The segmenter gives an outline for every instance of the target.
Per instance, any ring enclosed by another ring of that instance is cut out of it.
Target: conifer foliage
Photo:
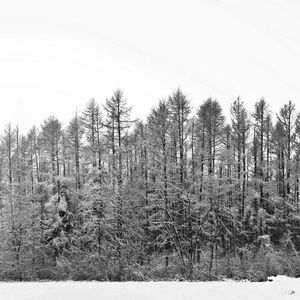
[[[54,115],[47,118],[40,127],[34,127],[25,135],[20,134],[20,130],[8,124],[2,133],[0,150],[0,280],[72,279],[77,280],[210,280],[225,277],[263,280],[269,275],[281,274],[300,275],[300,210],[299,206],[300,150],[300,115],[291,101],[284,105],[277,115],[273,115],[266,100],[261,98],[249,112],[240,97],[233,101],[230,110],[230,120],[226,120],[219,102],[210,98],[198,104],[194,114],[189,98],[179,88],[164,100],[160,100],[144,121],[131,118],[131,109],[122,91],[118,89],[101,105],[93,99],[88,102],[83,112],[77,112],[65,127]]]

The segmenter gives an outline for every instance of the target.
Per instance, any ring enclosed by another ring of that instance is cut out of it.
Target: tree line
[[[225,118],[219,102],[210,98],[201,103],[194,114],[190,102],[181,90],[177,89],[166,99],[162,100],[151,110],[145,122],[131,118],[131,109],[121,90],[117,90],[101,105],[91,99],[81,113],[76,113],[66,127],[54,116],[47,118],[40,127],[34,127],[25,135],[8,123],[1,138],[0,161],[0,280],[72,279],[77,280],[186,280],[208,280],[226,277],[264,280],[268,275],[283,274],[300,275],[300,224],[299,201],[300,153],[300,115],[291,101],[282,106],[278,114],[273,116],[265,99],[257,101],[252,112],[247,111],[242,100],[238,98],[231,104],[229,123]]]

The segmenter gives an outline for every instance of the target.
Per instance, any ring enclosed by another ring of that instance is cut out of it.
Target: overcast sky
[[[0,2],[0,128],[10,121],[24,132],[34,125],[40,125],[46,117],[53,114],[66,124],[77,109],[82,110],[90,97],[102,104],[118,88],[122,88],[128,101],[133,107],[133,116],[144,118],[160,99],[166,97],[177,87],[181,87],[196,109],[208,96],[219,100],[227,116],[232,102],[239,95],[251,111],[255,102],[264,96],[275,114],[288,99],[294,101],[300,111],[300,1],[296,0],[145,0],[87,0],[77,1],[55,0],[49,1],[11,0]]]

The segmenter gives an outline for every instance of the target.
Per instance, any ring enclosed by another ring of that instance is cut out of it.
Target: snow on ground
[[[300,279],[290,278],[283,276],[272,277],[273,281],[263,282],[258,283],[252,282],[218,281],[220,282],[124,282],[120,283],[112,282],[24,282],[20,283],[10,282],[0,282],[0,299],[5,300],[94,300],[99,299],[112,300],[177,300],[186,299],[193,300],[197,299],[210,300],[269,300],[300,299]]]

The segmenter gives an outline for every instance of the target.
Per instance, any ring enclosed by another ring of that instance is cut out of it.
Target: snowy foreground
[[[127,282],[120,283],[104,282],[34,282],[12,283],[0,282],[0,300],[45,300],[84,300],[104,299],[111,300],[134,300],[147,299],[175,300],[184,299],[195,300],[193,299],[214,300],[251,300],[269,300],[300,299],[300,279],[290,278],[283,276],[277,276],[271,281],[258,283],[250,282],[236,282],[232,281],[212,282]]]

